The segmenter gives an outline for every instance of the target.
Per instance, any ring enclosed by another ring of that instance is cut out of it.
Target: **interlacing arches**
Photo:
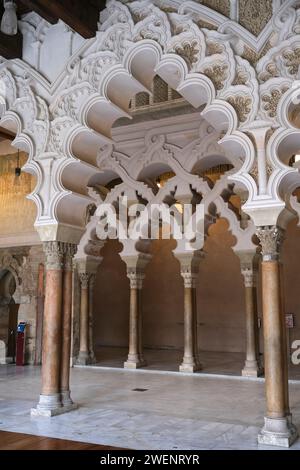
[[[229,178],[248,190],[248,201],[244,207],[259,225],[262,218],[255,220],[255,210],[266,213],[271,206],[277,217],[285,207],[281,190],[281,182],[291,180],[292,170],[281,164],[278,156],[280,135],[291,126],[280,117],[285,101],[293,97],[289,90],[299,70],[297,50],[300,37],[293,31],[298,20],[292,1],[281,7],[274,17],[273,27],[278,36],[272,36],[273,48],[269,42],[269,51],[253,66],[246,59],[246,47],[253,46],[253,50],[263,50],[262,34],[257,41],[251,34],[245,34],[240,26],[234,34],[219,26],[219,32],[199,27],[197,23],[197,14],[201,16],[201,6],[192,1],[176,12],[166,13],[151,2],[135,2],[127,4],[111,0],[102,14],[100,28],[95,39],[86,42],[70,61],[65,71],[52,85],[22,61],[11,61],[3,64],[1,74],[2,83],[1,96],[2,125],[12,128],[17,132],[16,145],[29,153],[26,169],[37,176],[37,187],[31,196],[38,208],[36,226],[43,240],[73,238],[76,243],[84,232],[87,208],[92,201],[87,192],[87,187],[99,172],[99,148],[112,145],[111,127],[119,117],[129,117],[129,101],[136,93],[149,90],[152,79],[157,74],[190,103],[201,111],[203,117],[222,135],[219,144],[225,151],[243,164]],[[266,191],[259,191],[264,179],[253,177],[257,163],[257,140],[253,129],[263,125],[271,132],[278,126],[278,121],[283,127],[267,135],[263,144],[265,159],[258,169],[259,177],[263,170],[268,178]],[[220,15],[212,11],[210,17],[216,16],[216,24],[220,25]],[[268,27],[264,36],[267,42]],[[240,34],[238,43],[235,34]]]

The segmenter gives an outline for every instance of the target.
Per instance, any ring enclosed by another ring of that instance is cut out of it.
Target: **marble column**
[[[261,444],[288,447],[295,441],[298,435],[295,427],[292,423],[292,418],[289,411],[288,400],[288,378],[286,372],[287,353],[286,348],[286,331],[283,319],[284,315],[282,308],[280,277],[279,250],[283,238],[281,229],[275,226],[268,226],[257,229],[257,233],[262,249],[262,296],[263,312],[264,348],[265,385],[267,408],[264,426],[258,436],[258,442]]]
[[[44,315],[43,330],[42,369],[42,388],[39,402],[36,408],[31,410],[31,414],[37,416],[51,416],[63,412],[60,391],[60,372],[61,350],[62,316],[62,273],[64,250],[64,244],[60,242],[52,241],[44,243],[44,250],[46,258],[46,285]]]
[[[193,312],[193,336],[194,354],[196,361],[198,365],[198,370],[202,370],[202,367],[199,356],[198,339],[198,318],[197,311],[198,313],[197,306],[197,289],[196,291],[197,280],[196,276],[193,276],[192,281],[192,290]]]
[[[288,346],[287,329],[286,325],[285,314],[283,314],[281,318],[282,318],[282,326],[283,330],[285,333],[283,336],[283,349],[286,353],[286,359],[284,362],[284,373],[285,381],[284,379],[285,387],[285,400],[286,412],[287,416],[290,416],[289,396],[288,369],[288,365],[289,355]],[[279,267],[280,269],[280,275],[281,297],[281,307],[283,312],[285,312],[285,295],[284,290],[283,271],[283,267],[281,263]]]
[[[198,359],[197,342],[197,331],[195,331],[197,320],[197,312],[195,308],[195,292],[195,284],[196,274],[192,273],[191,270],[181,270],[181,274],[184,280],[184,352],[183,361],[179,368],[180,372],[195,372],[202,369]]]
[[[91,274],[89,282],[89,349],[89,363],[94,364],[92,363],[96,363],[96,357],[94,352],[93,339],[93,323],[94,325],[93,318],[93,303],[94,287],[96,278],[96,274]]]
[[[144,274],[137,269],[133,268],[127,270],[127,275],[130,281],[130,302],[129,325],[129,352],[127,360],[124,364],[124,368],[131,369],[141,368],[147,364],[143,358],[142,347],[142,323],[141,300],[141,292]]]
[[[70,364],[71,342],[72,303],[72,293],[73,271],[73,258],[77,250],[77,246],[72,244],[65,244],[65,252],[63,276],[63,298],[62,331],[62,350],[61,365],[60,384],[61,400],[63,405],[73,409],[77,408],[77,405],[73,403],[70,393],[69,379],[70,375]]]
[[[89,348],[89,286],[90,274],[86,272],[80,272],[79,275],[81,287],[81,293],[80,316],[80,349],[77,361],[78,364],[82,365],[86,365],[90,363]]]
[[[241,272],[244,280],[245,292],[246,329],[246,358],[244,367],[242,370],[242,375],[248,377],[257,377],[262,374],[259,362],[258,339],[258,322],[256,294],[256,280],[257,272],[255,268],[255,261],[256,253],[254,252],[246,251],[244,252],[237,253],[240,259],[241,267]]]

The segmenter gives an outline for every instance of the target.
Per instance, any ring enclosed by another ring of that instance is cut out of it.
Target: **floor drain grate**
[[[143,388],[136,388],[131,391],[144,392],[148,390],[149,389]]]

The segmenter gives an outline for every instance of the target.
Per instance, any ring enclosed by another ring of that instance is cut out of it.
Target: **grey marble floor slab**
[[[264,382],[258,381],[220,377],[194,376],[188,375],[184,377],[175,374],[137,373],[131,371],[82,368],[74,368],[71,372],[72,398],[80,407],[75,411],[51,418],[31,418],[30,409],[36,404],[40,390],[40,367],[17,367],[10,365],[0,367],[0,430],[18,432],[135,449],[178,449],[182,450],[221,449],[263,449],[257,445],[257,434],[262,424],[265,409]],[[292,383],[290,387],[291,403],[295,423],[300,430],[300,383]],[[300,449],[300,440],[293,445],[292,449]],[[137,388],[147,389],[143,392],[133,390]]]

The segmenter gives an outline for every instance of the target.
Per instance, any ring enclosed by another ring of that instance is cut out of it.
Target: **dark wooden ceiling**
[[[86,39],[94,37],[97,29],[97,23],[99,20],[99,12],[105,8],[105,0],[50,0],[15,0],[20,10],[27,11],[34,11],[51,23],[56,23],[60,19]]]
[[[15,136],[15,134],[8,130],[2,127],[0,127],[0,140],[10,140],[10,141],[14,140]]]
[[[31,0],[15,0],[17,7],[17,13],[19,17],[27,12],[34,11],[49,22],[54,24],[60,19],[66,23],[71,28],[86,39],[94,37],[97,30],[97,24],[99,20],[99,12],[105,8],[106,1],[104,0]],[[10,36],[0,33],[0,55],[8,59],[17,58],[22,58],[22,36],[19,32],[16,36]],[[1,18],[3,13],[2,1],[1,1],[0,12]]]

